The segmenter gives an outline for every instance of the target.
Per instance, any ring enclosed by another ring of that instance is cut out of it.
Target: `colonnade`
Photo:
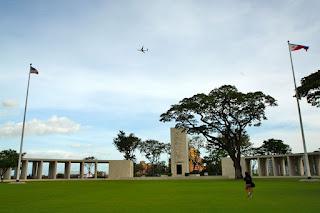
[[[305,176],[304,155],[302,152],[297,154],[273,155],[242,157],[241,162],[242,172],[249,171],[251,175],[267,177],[270,176]],[[308,158],[310,167],[310,172],[311,176],[320,176],[320,152],[313,152],[308,154]],[[233,161],[228,157],[221,159],[222,167],[222,176],[230,178],[235,178],[235,171]]]
[[[60,159],[43,159],[27,158],[23,158],[22,161],[20,171],[20,180],[35,179],[43,179],[43,175],[44,163],[48,163],[48,176],[46,176],[46,179],[57,179],[57,171],[58,163],[64,164],[64,168],[63,177],[59,178],[68,179],[72,179],[71,168],[72,163],[78,163],[80,172],[77,178],[81,179],[85,179],[85,164],[89,163],[94,165],[94,170],[92,178],[97,179],[98,177],[98,164],[109,164],[109,171],[108,178],[112,179],[129,178],[133,177],[133,162],[128,160],[82,160]],[[4,180],[12,179],[11,174],[13,169],[14,171],[13,179],[15,179],[17,174],[17,168],[9,168],[4,175]],[[28,176],[28,167],[31,162],[32,165],[31,172]]]
[[[255,175],[262,176],[304,176],[305,172],[304,155],[302,154],[290,154],[286,155],[278,155],[260,156],[246,157],[244,158],[245,162],[245,169],[251,173],[251,174],[255,173]],[[312,176],[320,176],[320,153],[316,152],[312,153],[308,153],[308,156],[310,168],[310,172]]]

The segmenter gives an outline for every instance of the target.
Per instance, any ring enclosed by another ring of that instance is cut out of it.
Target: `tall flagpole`
[[[24,115],[23,121],[22,132],[20,146],[19,157],[17,171],[16,182],[19,182],[20,180],[20,171],[22,155],[23,142],[24,136],[25,122],[27,106],[28,99],[29,87],[30,82],[31,66],[33,64],[30,64],[29,75],[28,79],[27,90],[25,102]]]
[[[294,84],[295,90],[295,95],[297,103],[299,117],[301,133],[302,137],[304,152],[304,170],[305,174],[308,178],[312,178],[311,177],[309,162],[308,157],[305,140],[304,131],[303,126],[301,113],[299,100],[299,96],[297,90],[296,81],[293,64],[291,51],[290,47],[290,43],[288,40],[288,45],[290,57],[292,72]]]

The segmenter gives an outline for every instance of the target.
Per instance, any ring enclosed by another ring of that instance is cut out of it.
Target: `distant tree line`
[[[160,158],[161,154],[170,154],[170,144],[161,142],[157,140],[150,139],[143,141],[138,137],[131,133],[127,135],[124,131],[119,131],[118,136],[113,139],[113,143],[119,152],[123,154],[124,159],[133,161],[135,165],[135,173],[145,169],[146,174],[151,176],[155,176],[166,173],[166,174],[170,172],[168,166],[164,162],[160,162]],[[143,168],[142,167],[143,165],[136,164],[136,158],[135,151],[138,150],[145,158],[149,160],[150,163]]]

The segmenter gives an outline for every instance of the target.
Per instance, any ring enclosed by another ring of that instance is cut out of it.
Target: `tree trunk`
[[[242,169],[240,165],[236,167],[235,168],[235,179],[242,179],[243,177],[242,173]]]
[[[241,179],[243,178],[242,174],[242,170],[240,162],[241,158],[240,159],[236,158],[235,157],[234,163],[235,175],[235,179]]]
[[[2,184],[4,180],[4,176],[8,169],[9,168],[4,168],[0,170],[1,171],[0,175],[1,181]]]
[[[154,177],[155,176],[156,166],[154,163],[152,163],[153,167],[152,165],[153,170],[152,174],[153,172],[152,176]]]

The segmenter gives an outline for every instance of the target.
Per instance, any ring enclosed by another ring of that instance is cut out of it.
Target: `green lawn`
[[[226,180],[165,180],[161,181],[157,180],[145,181],[74,181],[36,182],[29,182],[25,184],[0,184],[0,212],[13,212],[17,213],[34,212],[74,212],[76,213],[85,212],[161,212],[165,213],[172,212],[266,212],[320,212],[320,182],[302,182],[295,179],[255,179],[256,186],[253,199],[248,201],[244,192],[244,185],[243,181]]]

